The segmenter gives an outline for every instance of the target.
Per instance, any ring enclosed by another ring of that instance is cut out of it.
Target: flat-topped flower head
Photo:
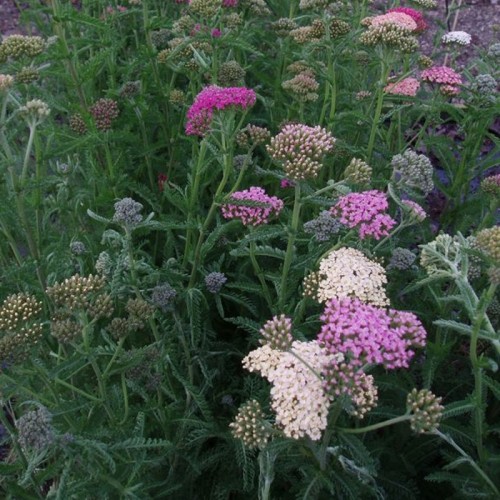
[[[460,91],[459,86],[463,83],[461,75],[460,75],[451,68],[444,66],[433,66],[433,67],[423,70],[421,74],[422,80],[429,83],[435,83],[440,85],[440,91],[446,95],[455,95]]]
[[[420,83],[417,79],[410,77],[404,79],[394,83],[388,83],[386,87],[384,88],[384,92],[395,95],[401,95],[406,96],[415,97],[420,87]]]
[[[267,223],[271,216],[276,216],[280,213],[284,206],[283,201],[276,197],[267,195],[264,189],[260,187],[250,187],[249,189],[233,193],[229,198],[229,202],[224,204],[221,208],[223,217],[227,219],[239,218],[245,226],[250,225],[255,226]]]
[[[375,27],[390,24],[397,26],[401,28],[410,32],[413,32],[417,30],[417,24],[411,15],[406,14],[408,13],[398,12],[393,11],[371,18],[370,21],[370,26]]]
[[[472,38],[470,34],[466,32],[462,31],[453,31],[447,33],[443,35],[441,39],[442,43],[447,45],[450,44],[454,44],[464,46],[466,46],[470,44]]]
[[[324,312],[320,319],[324,323],[317,338],[321,345],[331,353],[343,353],[352,365],[360,367],[366,364],[382,364],[386,369],[407,368],[415,353],[414,349],[424,347],[426,338],[426,333],[421,323],[413,313],[376,307],[362,302],[357,299],[346,298],[340,300],[332,299],[327,302]]]
[[[361,239],[371,236],[377,240],[389,234],[388,232],[397,222],[385,212],[388,208],[388,203],[386,194],[380,191],[373,190],[357,193],[351,193],[341,197],[337,203],[330,210],[332,215],[339,218],[340,222],[350,228],[357,228]]]
[[[315,291],[313,298],[320,302],[325,302],[330,299],[335,298],[339,299],[348,297],[355,298],[363,302],[382,307],[389,305],[389,300],[384,289],[387,282],[385,270],[381,265],[368,259],[361,251],[352,248],[346,247],[333,251],[321,260],[315,279]]]
[[[313,127],[302,124],[289,124],[284,126],[279,134],[272,138],[270,143],[266,148],[273,159],[282,162],[284,171],[289,178],[293,180],[299,180],[316,177],[321,167],[321,159],[327,153],[332,151],[335,144],[335,138],[325,129],[319,126]]]
[[[437,0],[410,0],[414,3],[424,8],[429,9],[433,9],[437,7]]]
[[[421,32],[427,29],[428,26],[423,17],[423,15],[421,12],[409,7],[396,7],[387,11],[387,13],[401,13],[405,14],[409,16],[414,20],[416,24],[416,28],[415,32]]]
[[[212,85],[202,90],[196,97],[194,102],[187,113],[186,134],[204,136],[208,131],[215,111],[219,111],[234,107],[242,109],[246,109],[254,105],[256,100],[256,95],[254,91],[245,87],[221,87]]]
[[[327,419],[331,400],[324,388],[324,381],[321,375],[324,368],[335,360],[340,361],[343,357],[337,353],[331,354],[321,347],[316,340],[308,342],[295,341],[291,344],[290,351],[283,351],[273,350],[268,344],[249,353],[243,360],[243,367],[252,372],[257,371],[272,384],[271,395],[271,406],[276,414],[276,423],[287,437],[294,439],[299,439],[307,436],[314,441],[320,440],[322,431],[327,427]]]

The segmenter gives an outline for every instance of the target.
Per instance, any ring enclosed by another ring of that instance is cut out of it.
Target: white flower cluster
[[[349,247],[345,247],[332,252],[320,262],[318,277],[318,285],[316,295],[317,300],[323,303],[332,298],[340,299],[350,297],[355,297],[365,303],[383,307],[389,305],[389,300],[385,291],[387,280],[384,268],[377,263],[370,260],[360,251]]]
[[[441,40],[443,44],[455,44],[465,46],[469,45],[471,41],[471,36],[469,33],[462,31],[454,31],[447,33],[442,36]]]
[[[294,341],[289,352],[273,350],[269,345],[265,345],[249,353],[243,360],[243,366],[250,371],[257,371],[273,385],[271,392],[271,405],[276,415],[276,424],[282,428],[285,435],[290,438],[297,439],[307,436],[316,441],[320,439],[322,431],[326,428],[328,413],[331,401],[324,389],[322,375],[323,368],[333,360],[341,361],[343,354],[335,355],[328,354],[316,341],[305,342]]]

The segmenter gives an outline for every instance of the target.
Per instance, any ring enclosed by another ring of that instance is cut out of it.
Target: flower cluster
[[[491,175],[485,178],[481,182],[481,188],[483,192],[489,195],[493,196],[500,197],[500,173],[495,175]]]
[[[385,14],[379,15],[368,19],[369,26],[373,27],[377,27],[385,25],[390,24],[394,25],[406,31],[413,32],[417,30],[417,24],[413,18],[413,17],[405,13],[398,11],[392,11]]]
[[[272,138],[270,143],[266,148],[273,159],[283,162],[283,168],[287,176],[293,180],[299,180],[316,177],[321,167],[320,161],[324,154],[333,150],[335,140],[331,133],[319,126],[311,127],[301,124],[288,124],[283,127],[279,134]]]
[[[13,86],[14,82],[14,78],[12,75],[0,74],[0,92],[4,92],[8,90]]]
[[[395,155],[390,162],[394,172],[393,177],[402,190],[413,189],[420,191],[425,195],[429,194],[434,189],[433,174],[434,170],[430,161],[425,155],[417,153],[411,150],[407,150],[402,154]]]
[[[151,298],[151,302],[157,307],[163,311],[168,311],[172,306],[172,304],[177,294],[176,290],[168,283],[164,283],[153,288]]]
[[[397,7],[388,10],[387,13],[396,12],[403,13],[407,15],[413,19],[416,23],[416,27],[415,32],[421,32],[427,29],[428,26],[424,19],[423,14],[419,11],[412,8],[404,7]]]
[[[316,219],[309,221],[304,224],[304,231],[309,234],[313,234],[316,240],[320,242],[328,241],[331,237],[333,235],[338,233],[341,227],[341,223],[335,218],[332,215],[328,210],[323,210]]]
[[[410,424],[413,431],[417,433],[428,433],[433,431],[438,428],[440,418],[441,419],[444,408],[441,404],[442,398],[434,395],[431,391],[424,389],[418,391],[414,388],[407,396],[407,407],[411,414]]]
[[[115,212],[113,216],[113,221],[124,225],[128,227],[133,227],[138,225],[143,219],[143,217],[140,213],[143,207],[141,203],[137,202],[131,198],[127,197],[129,198],[124,198],[115,203],[114,206]]]
[[[294,41],[300,44],[304,44],[310,42],[316,43],[320,41],[324,37],[325,33],[325,27],[321,19],[315,19],[310,26],[303,26],[289,32]]]
[[[302,102],[313,102],[317,100],[319,96],[316,91],[319,89],[319,85],[311,71],[303,71],[292,78],[292,79],[284,81],[282,84],[283,89],[291,92],[293,96]]]
[[[437,7],[437,0],[410,0],[412,1],[416,4],[424,8],[428,9],[432,9]]]
[[[95,121],[96,126],[98,130],[105,131],[111,129],[112,121],[118,117],[119,113],[118,104],[114,100],[107,98],[101,98],[93,104],[90,108],[90,112]]]
[[[320,261],[319,271],[314,274],[315,288],[308,293],[319,302],[324,302],[333,298],[340,299],[348,297],[356,298],[365,303],[383,307],[389,304],[385,289],[387,279],[385,271],[381,265],[370,260],[360,251],[349,247],[344,247],[332,252]]]
[[[276,414],[276,424],[282,428],[285,435],[290,438],[297,439],[307,436],[316,441],[321,438],[321,432],[326,428],[328,412],[330,405],[330,396],[324,391],[322,374],[323,368],[334,360],[340,358],[338,354],[329,354],[315,341],[306,342],[294,341],[288,352],[273,350],[270,345],[265,345],[249,353],[243,360],[243,366],[251,372],[258,372],[272,384],[271,395],[271,406]]]
[[[234,422],[229,425],[233,435],[237,439],[242,440],[245,446],[250,449],[264,448],[270,438],[272,431],[271,426],[265,422],[265,417],[258,400],[251,400],[240,407]]]
[[[388,270],[396,269],[397,270],[406,270],[410,269],[413,265],[416,259],[416,254],[406,248],[396,247],[393,252],[388,266],[387,267]]]
[[[458,94],[460,91],[459,87],[462,83],[462,77],[452,69],[446,66],[433,66],[433,67],[423,70],[421,74],[422,80],[429,83],[435,83],[439,85],[439,91],[445,95],[451,96]]]
[[[39,408],[29,411],[19,418],[15,423],[16,428],[18,432],[18,440],[20,445],[24,452],[31,451],[35,451],[39,452],[49,447],[55,441],[55,435],[52,423],[52,416],[45,407],[41,406]]]
[[[454,44],[458,45],[465,46],[469,45],[472,37],[469,33],[462,31],[453,31],[447,33],[442,36],[441,40],[443,44]]]
[[[378,391],[375,385],[373,376],[365,374],[362,370],[341,358],[340,360],[334,359],[330,361],[329,365],[324,368],[324,386],[325,390],[331,397],[336,398],[343,396],[348,396],[353,407],[347,410],[350,414],[360,419],[364,418],[365,414],[376,406],[378,399]]]
[[[414,97],[419,89],[420,87],[420,83],[417,79],[410,77],[404,79],[394,83],[388,83],[384,90],[386,93],[390,94],[408,96]]]
[[[370,46],[381,44],[390,48],[396,49],[406,53],[411,53],[418,49],[419,44],[417,39],[412,34],[416,28],[416,24],[410,16],[406,16],[413,24],[413,30],[393,22],[389,22],[373,25],[370,24],[367,30],[360,37],[360,42],[365,45]]]
[[[380,191],[373,190],[358,193],[354,192],[341,197],[339,200],[330,210],[335,217],[339,217],[340,222],[350,228],[358,228],[360,238],[363,239],[370,236],[378,240],[382,237],[388,235],[390,230],[397,222],[385,212],[388,208],[388,203],[386,194]]]
[[[51,286],[46,289],[46,293],[54,302],[59,307],[65,307],[70,310],[83,307],[88,304],[88,299],[90,294],[100,291],[104,285],[104,278],[92,274],[84,278],[76,273],[75,275]]]
[[[321,317],[323,323],[317,340],[331,353],[343,353],[346,358],[352,366],[361,368],[364,364],[382,364],[386,369],[407,368],[414,355],[414,349],[425,346],[426,333],[421,323],[413,313],[376,307],[362,302],[356,298],[345,298],[340,300],[334,299],[329,300]]]
[[[27,57],[32,58],[42,53],[46,45],[43,39],[38,36],[26,36],[17,34],[13,34],[4,38],[0,46],[0,61],[9,57],[13,59],[19,59],[23,57]]]
[[[268,142],[271,136],[270,132],[267,128],[249,124],[237,133],[236,139],[237,145],[243,148],[247,148],[250,146],[256,146]]]
[[[190,0],[189,7],[192,12],[205,18],[214,16],[218,11],[222,5],[222,0]]]
[[[235,86],[241,83],[245,77],[246,71],[242,68],[238,62],[233,60],[222,63],[219,69],[218,74],[218,81],[222,86],[226,87]]]
[[[264,189],[260,187],[250,187],[249,189],[233,193],[230,197],[230,203],[223,204],[221,208],[222,214],[226,219],[239,218],[244,225],[250,225],[254,226],[267,223],[270,216],[276,216],[280,213],[284,206],[283,201],[276,197],[267,195]]]
[[[50,109],[47,104],[43,101],[39,99],[32,99],[23,106],[19,108],[20,113],[24,115],[27,119],[29,121],[33,120],[34,123],[37,124],[43,121],[50,113]]]
[[[256,100],[256,95],[253,90],[243,87],[228,87],[224,88],[213,85],[202,90],[196,97],[194,102],[187,112],[186,134],[191,135],[196,135],[203,136],[208,132],[213,116],[215,110],[222,110],[232,107],[238,107],[245,109],[254,105]]]
[[[21,325],[40,313],[42,308],[42,303],[33,296],[25,293],[17,293],[9,296],[5,299],[0,308],[0,330],[11,332],[15,331]]]
[[[360,185],[365,185],[369,184],[371,179],[372,173],[372,169],[367,163],[360,159],[356,158],[352,158],[349,164],[346,168],[344,172],[344,178],[347,182]]]
[[[284,351],[289,350],[293,342],[292,329],[292,324],[291,319],[282,314],[279,316],[275,316],[270,320],[266,322],[260,330],[261,338],[259,341],[263,345],[269,345],[273,350]]]
[[[500,264],[500,226],[495,226],[490,228],[484,229],[477,233],[476,237],[476,241],[479,248],[498,264]]]
[[[426,219],[427,215],[424,209],[417,203],[411,200],[402,200],[402,205],[408,213],[411,219],[415,222],[421,222]]]
[[[208,291],[213,294],[218,294],[224,285],[227,281],[227,278],[224,273],[218,272],[210,272],[205,278],[205,285]]]

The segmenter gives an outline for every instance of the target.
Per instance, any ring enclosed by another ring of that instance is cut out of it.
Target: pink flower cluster
[[[343,353],[351,366],[360,368],[366,364],[382,364],[386,369],[407,368],[414,355],[414,348],[424,347],[426,338],[426,332],[421,323],[413,313],[388,309],[379,308],[362,302],[357,299],[346,298],[341,300],[329,299],[321,319],[323,325],[318,336],[318,341],[331,353]]]
[[[384,89],[385,92],[389,94],[408,96],[414,97],[419,89],[420,87],[420,82],[414,78],[409,77],[397,82],[393,83],[389,83]]]
[[[270,216],[275,216],[279,214],[284,206],[283,201],[276,197],[267,195],[264,189],[260,187],[250,187],[249,189],[233,193],[230,198],[234,203],[229,203],[222,205],[221,209],[223,217],[227,219],[239,218],[245,226],[250,225],[255,226],[267,223]]]
[[[371,27],[376,27],[388,24],[394,25],[407,31],[413,32],[417,30],[417,24],[415,20],[409,15],[405,13],[392,11],[385,14],[381,15],[371,18],[370,23]]]
[[[459,87],[462,83],[462,77],[452,69],[446,66],[434,66],[423,71],[422,70],[421,76],[422,80],[431,83],[435,83],[439,84],[441,93],[448,95],[457,95],[460,91]]]
[[[387,11],[387,13],[397,12],[405,14],[411,17],[415,22],[417,26],[415,32],[420,32],[426,30],[428,26],[423,17],[422,13],[412,8],[404,7],[396,7]]]
[[[202,90],[196,97],[194,102],[187,112],[186,134],[204,136],[209,129],[213,116],[215,110],[222,110],[232,107],[238,107],[246,109],[254,105],[256,100],[256,95],[254,91],[245,87],[220,87],[215,85],[211,85]]]
[[[237,7],[238,3],[238,0],[223,0],[222,2],[222,6],[227,8],[230,7]]]
[[[411,216],[412,217],[413,217],[415,221],[420,222],[421,222],[426,219],[427,215],[427,214],[423,208],[417,203],[411,200],[402,200],[402,204],[407,208]]]
[[[354,192],[341,197],[339,200],[330,210],[333,216],[339,218],[340,222],[350,228],[358,227],[360,239],[363,239],[368,236],[371,236],[378,240],[382,237],[388,235],[388,232],[397,222],[385,212],[388,208],[388,203],[386,194],[377,190],[371,190],[358,193]]]

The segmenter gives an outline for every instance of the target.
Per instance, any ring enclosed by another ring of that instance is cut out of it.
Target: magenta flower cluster
[[[264,189],[260,187],[250,187],[249,189],[233,193],[229,199],[236,203],[227,203],[221,206],[222,216],[227,219],[239,218],[245,226],[250,225],[255,226],[267,223],[271,216],[276,216],[280,213],[284,206],[283,201],[276,197],[267,195]]]
[[[351,366],[359,368],[366,364],[382,364],[386,369],[407,368],[414,355],[414,349],[424,347],[426,338],[426,332],[421,323],[413,313],[389,309],[379,308],[362,302],[357,299],[347,298],[341,300],[329,299],[321,319],[323,323],[317,340],[331,353],[343,353]]]
[[[222,6],[225,7],[236,7],[238,4],[238,0],[223,0],[222,2]]]
[[[238,107],[242,109],[246,109],[254,105],[256,100],[256,95],[254,91],[245,87],[228,87],[224,88],[215,85],[211,85],[202,90],[196,97],[194,102],[187,112],[186,134],[204,136],[209,129],[215,111],[233,107]]]
[[[340,222],[350,228],[358,228],[360,238],[363,239],[368,236],[371,236],[378,240],[382,237],[388,235],[388,232],[397,222],[385,212],[388,208],[388,203],[386,194],[377,190],[371,190],[358,193],[351,193],[341,197],[339,200],[330,210],[333,216],[339,218]]]

